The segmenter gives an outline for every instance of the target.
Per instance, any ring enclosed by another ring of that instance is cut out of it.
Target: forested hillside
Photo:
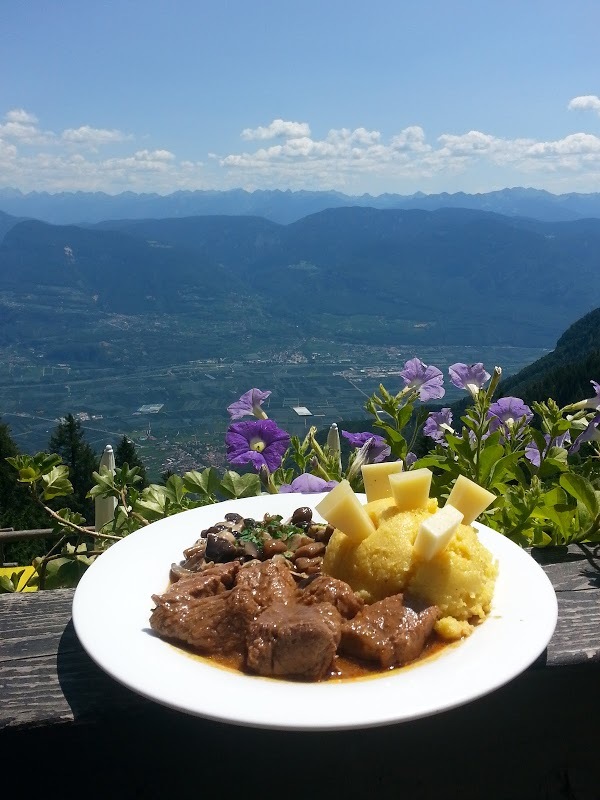
[[[600,381],[600,308],[597,308],[573,324],[559,339],[554,350],[544,357],[501,383],[502,394],[519,396],[527,402],[545,399],[551,397],[562,406],[594,395],[589,380]]]
[[[95,314],[191,314],[227,318],[243,297],[243,307],[274,331],[285,321],[296,336],[312,330],[333,338],[344,320],[346,340],[369,344],[499,344],[547,347],[576,318],[600,304],[600,286],[596,279],[600,265],[600,220],[548,223],[465,209],[417,210],[381,210],[370,208],[328,209],[285,226],[257,217],[221,216],[105,223],[92,229],[75,226],[54,226],[36,221],[23,221],[8,229],[0,246],[0,306],[5,305],[4,319],[30,320],[33,327],[51,299],[54,326],[61,326],[60,311],[77,316],[83,328]],[[0,337],[11,335],[0,320]]]

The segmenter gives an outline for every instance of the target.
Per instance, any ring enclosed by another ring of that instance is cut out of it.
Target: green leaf
[[[171,475],[167,481],[165,487],[167,495],[175,504],[180,505],[182,502],[187,492],[184,484],[184,480],[178,475]]]
[[[220,483],[218,474],[214,468],[210,467],[200,472],[195,470],[185,473],[183,477],[184,487],[191,493],[209,496],[215,495],[219,487]]]
[[[579,528],[576,516],[577,508],[575,499],[569,498],[564,490],[558,486],[543,494],[543,504],[537,508],[534,517],[542,516],[549,520],[557,527],[561,534],[566,544]]]
[[[262,489],[258,475],[250,473],[242,475],[228,469],[224,474],[223,478],[220,484],[220,490],[227,498],[239,498],[260,495]]]
[[[390,443],[399,444],[405,443],[405,438],[396,429],[389,425],[380,421],[378,421],[374,424],[383,431],[386,437]]]
[[[486,445],[485,443],[480,453],[479,464],[479,482],[482,487],[487,487],[489,478],[491,473],[504,454],[504,448],[499,444]]]
[[[81,527],[85,525],[86,521],[84,517],[78,512],[74,511],[67,507],[60,509],[57,513],[61,518],[67,522],[70,522]]]
[[[46,563],[46,570],[45,589],[72,588],[76,586],[86,569],[88,568],[90,559],[82,559],[81,557],[73,558],[62,558],[54,559]]]
[[[12,593],[16,591],[16,587],[11,580],[7,575],[0,575],[0,593]]]
[[[561,475],[559,480],[560,484],[570,495],[583,504],[591,516],[594,518],[599,514],[599,506],[597,497],[591,484],[588,480],[581,476],[572,472],[566,472]]]
[[[119,492],[115,485],[115,477],[112,471],[103,465],[99,472],[93,472],[92,477],[94,478],[95,484],[87,494],[87,497],[93,498],[100,497],[119,497]]]
[[[489,488],[497,488],[508,478],[512,478],[522,485],[526,484],[526,478],[518,463],[523,454],[522,450],[506,455],[499,459],[492,468],[489,478]]]
[[[552,543],[552,537],[547,533],[540,527],[533,527],[533,538],[532,543],[534,547],[546,547]]]
[[[56,497],[68,495],[74,491],[71,483],[68,478],[68,466],[62,465],[53,467],[47,474],[42,475],[42,484],[44,488],[44,499],[49,500]]]
[[[413,411],[413,405],[414,404],[410,403],[405,406],[401,408],[397,411],[396,418],[396,423],[399,430],[401,430],[406,426],[410,419],[412,415]]]
[[[445,472],[449,472],[453,470],[453,465],[449,460],[445,454],[439,454],[431,453],[420,458],[413,464],[412,469],[415,469],[425,467],[433,467],[441,470]]]
[[[55,453],[51,454],[41,452],[33,455],[33,462],[43,476],[44,475],[50,473],[53,468],[61,464],[62,461],[61,456]],[[68,473],[68,467],[66,467],[67,471]]]
[[[450,450],[463,458],[467,463],[472,464],[473,460],[473,448],[467,436],[459,437],[451,434],[447,434],[446,439]]]

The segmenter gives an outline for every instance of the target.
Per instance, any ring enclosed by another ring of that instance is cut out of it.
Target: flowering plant
[[[302,440],[296,436],[291,436],[270,420],[262,407],[263,402],[271,393],[252,388],[227,408],[232,420],[225,437],[228,461],[236,465],[252,465],[258,472],[263,489],[270,493],[286,492],[309,493],[328,491],[345,477],[356,490],[362,489],[361,465],[385,460],[392,452],[383,437],[370,432],[353,433],[345,431],[340,431],[352,448],[347,464],[343,466],[340,433],[336,423],[332,424],[328,432],[326,442],[320,444],[317,440],[317,428],[313,425]],[[253,420],[233,421],[245,416],[254,416]]]
[[[451,408],[430,412],[423,428],[423,434],[434,442],[431,451],[412,463],[412,467],[429,467],[433,473],[433,492],[440,498],[447,497],[456,477],[461,474],[496,494],[497,499],[483,516],[485,523],[523,546],[565,545],[576,542],[600,541],[600,487],[599,458],[600,385],[591,380],[596,396],[561,408],[552,400],[532,403],[531,408],[518,397],[503,397],[493,400],[502,374],[497,366],[491,376],[480,364],[456,364],[448,368],[452,384],[470,394],[471,404],[455,426]],[[401,404],[401,397],[397,396],[389,400],[393,420],[398,417],[397,406]],[[589,458],[583,461],[578,454],[583,443],[590,443]],[[399,431],[392,428],[389,434],[398,437]],[[373,402],[370,410],[377,412]]]
[[[538,547],[600,541],[600,384],[591,380],[594,396],[560,408],[552,399],[527,405],[518,397],[495,397],[502,374],[498,366],[489,374],[481,364],[452,364],[448,371],[451,384],[466,393],[470,403],[457,421],[450,406],[430,411],[425,404],[445,397],[443,371],[414,358],[406,362],[400,375],[405,385],[393,394],[381,384],[364,405],[378,433],[340,431],[335,423],[318,439],[316,427],[311,427],[303,438],[289,434],[267,416],[262,404],[272,393],[253,388],[227,407],[231,420],[225,436],[228,462],[247,471],[241,474],[229,469],[220,476],[213,467],[170,476],[164,485],[155,484],[138,491],[138,470],[125,465],[113,472],[104,467],[95,474],[90,497],[115,498],[115,517],[98,532],[85,527],[84,519],[68,509],[52,510],[47,501],[72,493],[67,469],[58,456],[41,453],[7,459],[18,472],[18,481],[28,485],[33,497],[48,511],[59,540],[47,556],[34,562],[43,587],[74,585],[87,565],[116,540],[153,521],[199,505],[265,493],[312,493],[328,491],[345,478],[357,492],[363,490],[361,466],[386,460],[402,460],[404,469],[431,468],[433,494],[443,502],[457,477],[462,474],[497,495],[481,520],[522,546]],[[343,457],[342,438],[350,445],[349,456]],[[16,591],[16,586],[0,584],[0,591]]]
[[[262,485],[268,492],[287,491],[307,492],[326,491],[345,477],[358,492],[362,489],[362,465],[384,460],[403,460],[405,470],[426,467],[432,469],[433,494],[443,501],[461,474],[497,495],[497,499],[485,513],[484,522],[523,546],[563,545],[585,541],[600,541],[600,384],[591,380],[595,396],[561,408],[551,399],[528,406],[519,397],[495,397],[502,373],[497,366],[490,375],[481,363],[450,365],[448,372],[452,385],[466,392],[471,403],[456,423],[450,406],[429,412],[423,404],[445,397],[443,372],[413,357],[400,372],[404,385],[395,395],[382,386],[368,398],[365,407],[380,435],[369,432],[355,434],[341,431],[353,449],[346,465],[342,464],[337,425],[331,425],[326,445],[318,445],[315,428],[311,428],[302,442],[276,427],[277,457],[258,466]],[[246,412],[260,418],[248,424],[247,450],[239,463],[257,463],[252,447],[266,452],[272,446],[270,438],[261,439],[261,421],[267,417],[259,404],[247,405]],[[254,389],[242,397],[270,395]],[[589,458],[581,459],[580,448],[587,447]],[[228,446],[236,424],[232,424],[227,435]],[[423,452],[420,457],[415,453],[418,442]]]

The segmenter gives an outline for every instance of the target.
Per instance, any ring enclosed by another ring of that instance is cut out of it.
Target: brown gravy
[[[347,681],[374,678],[393,672],[409,669],[438,656],[449,648],[455,646],[459,642],[448,642],[433,634],[430,638],[418,659],[405,665],[386,669],[381,668],[374,664],[347,657],[336,655],[333,667],[328,676],[321,681]],[[207,656],[179,644],[173,644],[177,649],[193,658],[208,664],[246,675],[253,675],[243,669],[243,657],[240,653]],[[284,680],[294,680],[287,676]],[[283,680],[280,678],[270,678],[274,680]]]

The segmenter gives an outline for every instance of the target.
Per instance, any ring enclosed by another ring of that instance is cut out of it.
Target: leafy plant
[[[378,432],[340,433],[350,445],[350,454],[343,458],[338,425],[332,425],[324,442],[319,441],[317,429],[312,426],[304,438],[289,435],[268,418],[261,405],[270,394],[253,388],[227,408],[232,419],[226,437],[228,462],[248,468],[243,474],[228,469],[221,475],[213,468],[170,475],[164,484],[144,485],[139,466],[123,463],[113,471],[105,467],[93,473],[94,484],[87,498],[114,498],[115,516],[98,531],[86,526],[84,516],[70,508],[52,509],[48,503],[73,493],[70,471],[58,454],[13,455],[5,459],[17,470],[17,481],[27,487],[33,501],[49,515],[56,541],[47,554],[33,561],[41,589],[75,585],[86,568],[113,543],[156,520],[221,500],[248,497],[262,493],[327,491],[345,478],[357,492],[363,488],[361,466],[383,460],[402,460],[405,470],[426,467],[432,471],[433,493],[443,502],[460,474],[494,493],[497,499],[481,518],[485,523],[522,546],[545,547],[600,540],[600,383],[592,382],[596,396],[560,408],[552,399],[527,406],[519,397],[495,397],[502,371],[497,366],[491,376],[480,364],[454,364],[448,369],[453,384],[469,393],[471,402],[456,424],[450,407],[428,413],[424,403],[444,397],[442,371],[415,359],[408,360],[400,374],[405,386],[394,394],[381,385],[364,406]],[[433,441],[425,455],[418,459],[412,449],[419,433]],[[20,574],[0,577],[0,592],[18,590]]]
[[[112,497],[116,499],[115,517],[98,531],[86,526],[84,516],[66,507],[54,511],[47,503],[55,498],[69,496],[73,490],[69,477],[69,470],[57,454],[38,453],[34,455],[19,455],[6,459],[18,472],[17,482],[27,485],[32,498],[49,516],[56,541],[46,555],[33,561],[40,589],[58,588],[76,585],[85,569],[112,544],[134,531],[158,519],[209,503],[259,494],[262,488],[258,476],[251,474],[241,475],[228,469],[222,477],[211,467],[201,472],[191,471],[182,476],[172,475],[164,485],[154,484],[140,490],[139,466],[130,468],[127,462],[113,472],[103,466],[99,472],[93,472],[94,485],[88,494],[91,499]],[[17,590],[18,582],[1,580],[0,592]]]

